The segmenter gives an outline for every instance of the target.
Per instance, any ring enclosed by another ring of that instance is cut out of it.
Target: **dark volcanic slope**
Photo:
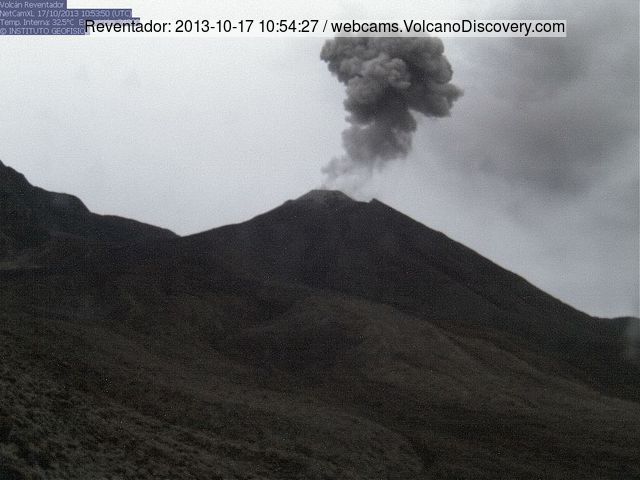
[[[197,253],[208,252],[223,259],[228,265],[266,277],[273,277],[371,298],[425,312],[433,318],[475,319],[484,323],[500,311],[539,317],[564,317],[565,321],[574,320],[584,321],[588,318],[529,284],[523,279],[501,268],[464,246],[375,200],[368,203],[354,201],[340,192],[326,191],[313,191],[300,198],[242,224],[227,226],[184,239],[182,245]]]
[[[58,249],[37,249],[38,267],[0,270],[0,479],[182,478],[187,479],[439,479],[640,478],[640,405],[637,400],[639,372],[632,362],[638,336],[624,328],[638,319],[599,321],[570,308],[461,245],[378,202],[358,203],[337,192],[313,192],[252,220],[187,238],[154,238],[130,243],[77,241],[77,237],[57,236]],[[45,207],[37,224],[50,226]]]
[[[298,283],[337,291],[388,304],[442,326],[483,336],[493,335],[496,330],[502,338],[515,337],[529,348],[534,346],[589,372],[588,377],[597,377],[602,384],[640,398],[637,366],[627,361],[626,321],[599,321],[570,307],[466,247],[375,200],[367,203],[354,201],[341,192],[316,190],[244,223],[219,228],[180,240],[182,254],[200,256],[207,252],[233,270],[245,271],[264,279]]]
[[[40,245],[53,237],[68,236],[89,240],[108,242],[122,242],[153,238],[170,238],[176,235],[167,230],[135,221],[115,216],[104,216],[91,213],[79,199],[67,194],[49,192],[31,185],[23,175],[0,163],[0,258],[8,253],[19,251],[23,249]]]

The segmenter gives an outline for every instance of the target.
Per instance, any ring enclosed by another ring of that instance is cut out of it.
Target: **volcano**
[[[248,221],[184,237],[131,220],[92,214],[77,198],[32,187],[22,175],[0,163],[0,474],[0,478],[251,478],[255,479],[640,478],[640,366],[633,352],[637,352],[636,318],[598,319],[574,309],[461,244],[378,201],[359,202],[338,191],[315,190]]]

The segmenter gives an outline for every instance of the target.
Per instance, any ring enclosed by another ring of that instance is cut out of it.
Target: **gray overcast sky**
[[[364,198],[374,197],[469,246],[563,300],[591,314],[605,316],[638,314],[638,233],[639,213],[638,180],[638,0],[603,2],[439,2],[410,2],[439,18],[543,18],[568,20],[568,37],[555,39],[444,38],[446,53],[454,69],[454,83],[465,91],[453,108],[451,118],[420,119],[412,154],[375,175],[357,194]],[[345,128],[344,89],[318,57],[324,39],[112,39],[10,39],[1,39],[0,112],[0,160],[24,173],[34,185],[78,195],[93,211],[128,216],[185,234],[245,220],[322,184],[321,167],[341,152],[340,133]],[[364,19],[370,16],[371,3],[344,2],[342,11]],[[386,2],[389,16],[404,19],[403,2]]]

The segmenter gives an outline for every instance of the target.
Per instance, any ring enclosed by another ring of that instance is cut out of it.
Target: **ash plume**
[[[443,42],[437,38],[398,38],[340,37],[325,42],[321,52],[321,59],[327,63],[329,69],[346,87],[347,98],[344,103],[350,125],[342,134],[344,155],[333,159],[323,170],[330,184],[343,175],[370,173],[376,168],[380,168],[389,161],[406,157],[411,148],[412,136],[417,126],[414,111],[429,117],[447,117],[454,102],[463,92],[450,82],[452,75],[451,66],[444,54]]]

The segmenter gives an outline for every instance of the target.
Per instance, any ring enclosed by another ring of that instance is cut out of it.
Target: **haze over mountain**
[[[77,198],[32,187],[21,175],[0,163],[0,369],[0,478],[252,478],[256,479],[633,478],[640,476],[640,374],[636,318],[596,319],[570,307],[462,245],[377,201],[357,202],[338,191],[312,191],[251,220],[186,237],[130,220],[91,214]]]

